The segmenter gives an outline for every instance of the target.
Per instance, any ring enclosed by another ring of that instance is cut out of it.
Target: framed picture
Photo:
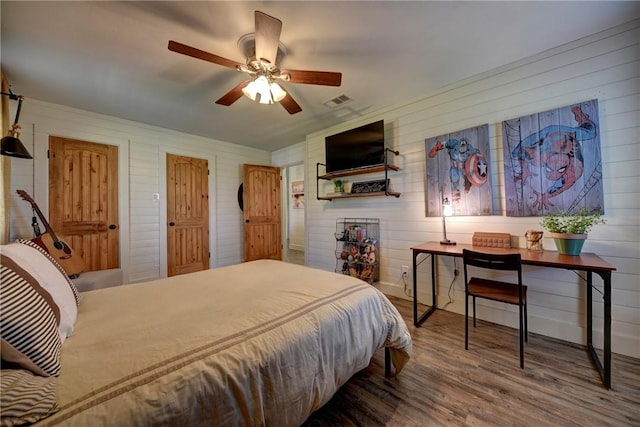
[[[304,209],[304,194],[298,193],[292,195],[292,208],[295,209]]]
[[[502,125],[506,208],[506,215],[511,216],[538,216],[561,211],[576,212],[583,208],[589,211],[599,211],[604,214],[604,207],[601,152],[599,132],[598,100],[591,100],[543,112],[504,121]]]
[[[304,181],[292,181],[292,194],[303,194],[304,192]]]
[[[444,199],[452,205],[454,215],[470,216],[475,215],[492,215],[494,212],[490,174],[492,166],[489,159],[489,135],[488,124],[479,126],[431,138],[425,139],[426,161],[426,181],[425,186],[426,216],[441,216]]]

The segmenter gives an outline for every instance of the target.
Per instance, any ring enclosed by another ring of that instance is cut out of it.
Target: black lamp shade
[[[8,156],[29,159],[33,159],[32,155],[28,151],[24,146],[19,139],[11,135],[9,135],[2,138],[1,143],[1,154]]]

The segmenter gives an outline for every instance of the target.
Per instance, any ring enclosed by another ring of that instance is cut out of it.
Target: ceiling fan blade
[[[260,60],[261,59],[268,61],[271,65],[276,65],[276,60],[282,25],[282,22],[276,18],[259,11],[255,11],[255,51],[256,59]]]
[[[247,80],[242,82],[238,85],[232,89],[215,102],[218,104],[226,106],[229,106],[243,96],[242,89],[247,86],[250,81],[251,80]]]
[[[292,83],[311,84],[317,85],[340,86],[342,74],[338,72],[312,71],[302,70],[285,70],[281,73],[289,76],[288,81]]]
[[[280,102],[281,105],[291,114],[295,114],[303,110],[300,106],[293,98],[288,92],[287,95]]]
[[[235,69],[243,64],[219,56],[172,40],[170,40],[168,44],[168,49],[171,51],[220,65]]]

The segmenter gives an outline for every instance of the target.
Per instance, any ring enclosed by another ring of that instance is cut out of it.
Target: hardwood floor
[[[403,371],[396,378],[384,378],[384,355],[382,350],[378,351],[369,367],[358,373],[338,391],[332,399],[305,422],[304,427],[337,426],[633,426],[640,426],[640,360],[614,354],[612,367],[613,377],[613,390],[604,389],[585,347],[530,333],[525,348],[525,370],[519,369],[518,330],[479,320],[477,329],[470,326],[469,351],[464,350],[464,316],[438,309],[420,328],[412,327],[412,302],[390,297],[408,324],[413,338],[413,355]]]

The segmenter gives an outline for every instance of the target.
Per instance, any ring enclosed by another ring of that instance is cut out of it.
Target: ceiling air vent
[[[353,99],[349,98],[346,94],[342,94],[334,98],[328,100],[323,103],[326,107],[331,108],[333,108],[346,103],[352,100]]]

